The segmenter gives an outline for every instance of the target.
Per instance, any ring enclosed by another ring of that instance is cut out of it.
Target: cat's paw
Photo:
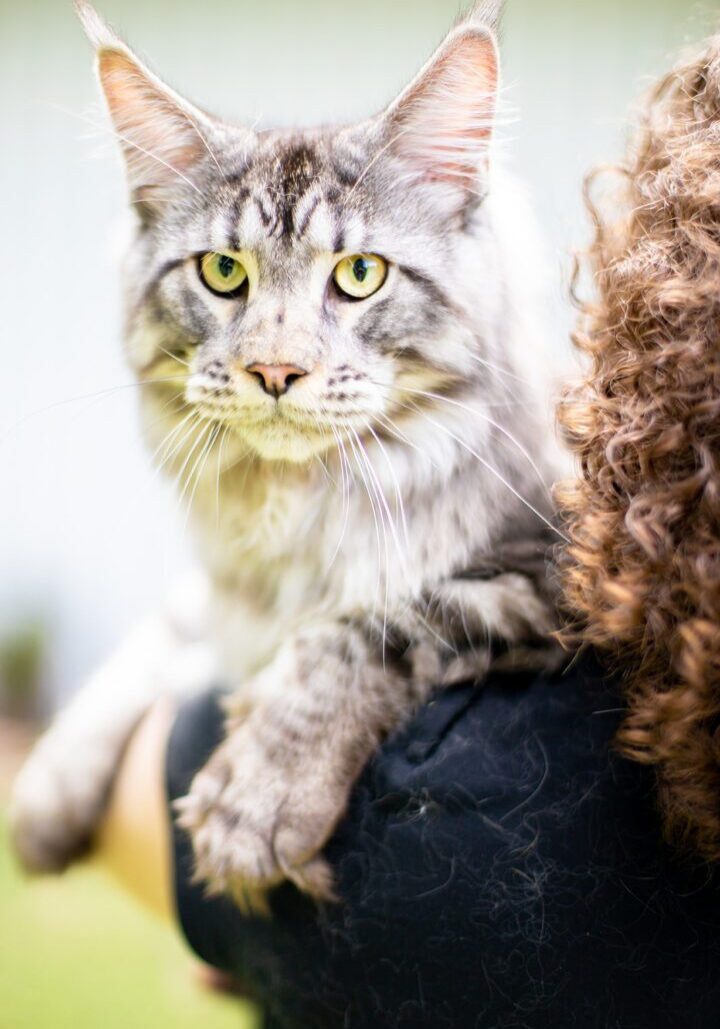
[[[92,748],[76,748],[70,740],[64,744],[51,733],[39,742],[21,770],[13,786],[9,810],[10,830],[13,847],[24,868],[34,874],[61,872],[86,850],[103,811],[110,778],[109,770],[103,756],[99,754],[93,757]]]
[[[242,907],[263,911],[266,890],[288,879],[304,892],[319,900],[334,900],[332,872],[320,853],[346,808],[347,793],[332,786],[327,767],[315,767],[310,755],[304,768],[271,761],[258,742],[250,722],[233,733],[195,777],[188,795],[176,803],[179,824],[190,833],[194,849],[197,879],[206,882],[211,892],[231,894]]]

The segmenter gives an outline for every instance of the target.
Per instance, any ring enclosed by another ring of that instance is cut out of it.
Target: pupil
[[[222,256],[219,261],[218,266],[221,275],[225,278],[230,278],[233,272],[235,265],[235,260],[227,256]]]
[[[359,258],[354,262],[353,269],[354,275],[358,282],[363,283],[367,276],[370,267],[368,262],[363,258]]]

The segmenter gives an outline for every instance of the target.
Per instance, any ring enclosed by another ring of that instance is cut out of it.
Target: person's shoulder
[[[594,653],[588,652],[569,658],[562,667],[548,673],[516,672],[491,673],[482,683],[469,683],[438,691],[403,730],[385,743],[372,765],[375,776],[387,774],[398,784],[402,780],[432,780],[436,787],[443,779],[486,787],[489,783],[517,775],[518,761],[532,753],[551,752],[554,773],[580,766],[594,765],[598,772],[607,764],[609,751],[624,710],[621,688],[616,678],[604,667]]]

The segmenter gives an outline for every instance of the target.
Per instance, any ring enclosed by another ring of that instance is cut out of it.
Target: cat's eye
[[[371,254],[356,254],[345,258],[339,262],[334,271],[334,281],[339,290],[348,297],[355,299],[365,299],[378,292],[386,280],[388,272],[387,264],[381,257]]]
[[[199,262],[199,272],[201,280],[208,289],[217,295],[227,298],[235,298],[242,293],[246,285],[248,277],[247,272],[243,264],[236,258],[224,253],[211,252],[203,255]]]

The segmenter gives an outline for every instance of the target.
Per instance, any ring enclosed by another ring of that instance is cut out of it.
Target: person
[[[340,900],[319,907],[286,884],[270,894],[268,915],[243,913],[224,897],[210,897],[193,879],[189,840],[172,825],[171,806],[223,735],[219,693],[212,692],[179,710],[157,706],[141,726],[125,758],[97,852],[129,886],[180,924],[192,948],[208,964],[240,979],[264,1010],[267,1029],[406,1026],[499,1029],[707,1029],[720,1023],[720,895],[716,863],[720,853],[720,629],[720,290],[720,177],[716,169],[720,127],[720,36],[662,82],[651,98],[638,144],[621,172],[622,190],[607,212],[594,206],[596,236],[590,257],[599,297],[587,310],[577,340],[593,359],[587,379],[562,406],[561,418],[582,466],[582,476],[562,492],[571,544],[559,558],[577,652],[560,671],[549,675],[493,674],[481,687],[470,683],[439,693],[403,731],[386,741],[355,787],[347,815],[326,850]]]

